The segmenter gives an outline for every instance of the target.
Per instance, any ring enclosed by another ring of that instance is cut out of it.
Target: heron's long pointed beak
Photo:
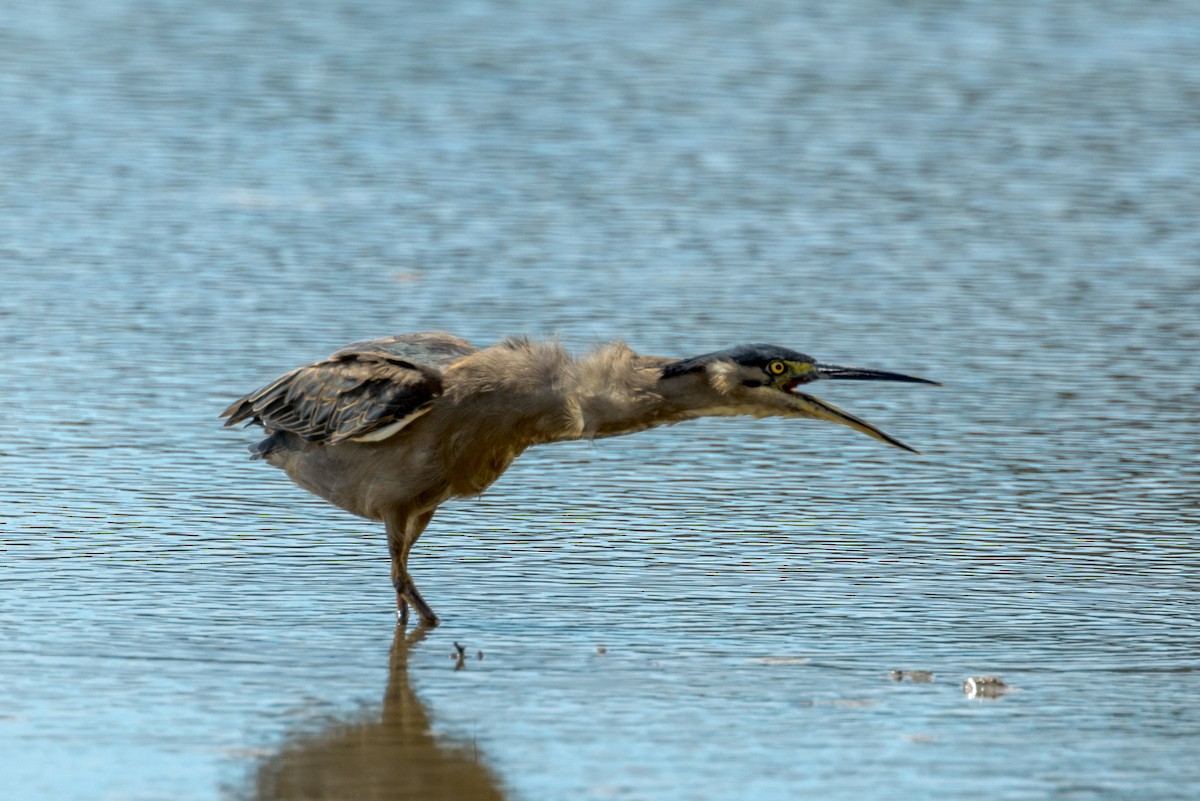
[[[920,452],[870,424],[821,399],[792,389],[788,391],[794,396],[793,404],[806,416],[844,425],[876,439],[910,452],[919,454]],[[901,380],[921,381],[921,379],[912,379],[903,376]]]
[[[874,380],[928,384],[941,386],[939,382],[892,372],[822,363],[816,363],[814,367],[819,378],[841,380]]]
[[[874,426],[820,399],[798,391],[798,387],[808,382],[798,382],[784,388],[794,396],[793,404],[800,412],[808,416],[844,425],[874,438],[904,450],[915,453],[919,452]],[[875,380],[940,385],[939,382],[898,373],[864,368],[842,366],[824,363],[816,363],[808,381],[818,378],[842,380]]]

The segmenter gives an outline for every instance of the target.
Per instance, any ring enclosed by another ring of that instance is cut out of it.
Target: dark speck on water
[[[424,798],[597,799],[1193,799],[1200,796],[1200,444],[1196,378],[1200,371],[1200,17],[1193,2],[678,3],[669,1],[449,3],[48,1],[0,8],[0,450],[0,796],[27,801]],[[245,390],[354,340],[435,328],[487,344],[509,334],[557,335],[570,349],[621,337],[640,352],[688,358],[743,342],[771,342],[836,363],[883,367],[943,382],[937,392],[832,380],[815,392],[923,450],[919,458],[833,426],[790,421],[704,420],[626,438],[532,449],[481,499],[444,506],[414,553],[414,570],[445,623],[394,643],[383,532],[296,489],[283,474],[243,460],[246,435],[221,429],[216,414]],[[957,682],[1000,676],[1010,692],[979,704]]]
[[[995,676],[981,676],[977,677],[968,677],[963,683],[962,687],[964,692],[969,698],[988,699],[999,698],[1010,690],[1009,686],[1002,678]]]

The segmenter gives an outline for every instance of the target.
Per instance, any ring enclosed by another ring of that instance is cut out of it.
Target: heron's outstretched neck
[[[601,349],[580,361],[576,373],[578,380],[568,398],[569,410],[576,422],[577,438],[600,438],[630,434],[659,426],[721,413],[721,395],[714,391],[700,372],[679,373],[664,370],[667,360],[639,356],[624,345],[614,344]]]
[[[609,437],[633,433],[661,425],[723,412],[719,407],[727,401],[710,386],[703,371],[664,371],[670,360],[639,356],[622,343],[608,344],[579,359],[572,358],[553,343],[515,341],[481,353],[488,356],[467,359],[448,372],[450,401],[461,407],[470,407],[475,419],[484,421],[473,429],[482,442],[502,433],[505,446],[517,452],[526,447],[552,441]]]

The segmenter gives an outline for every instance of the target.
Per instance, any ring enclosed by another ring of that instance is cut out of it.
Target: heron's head
[[[790,416],[815,418],[842,424],[907,451],[916,451],[872,425],[820,399],[800,391],[806,385],[820,379],[892,381],[938,385],[937,382],[898,373],[864,368],[848,367],[819,362],[810,356],[785,348],[764,344],[742,345],[669,364],[662,369],[665,377],[703,372],[709,385],[728,400],[730,411],[760,416]]]

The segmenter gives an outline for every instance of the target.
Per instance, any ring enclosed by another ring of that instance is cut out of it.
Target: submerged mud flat
[[[630,799],[1194,798],[1200,785],[1197,511],[1198,193],[1196,18],[1190,5],[1011,4],[676,7],[668,3],[415,7],[363,3],[167,7],[126,0],[87,8],[18,4],[1,11],[0,250],[0,498],[0,788],[17,799],[397,798]],[[412,571],[446,623],[423,638],[395,639],[383,530],[312,499],[244,452],[251,435],[221,429],[216,414],[244,391],[358,338],[440,328],[484,344],[510,334],[557,335],[573,350],[621,337],[641,352],[688,357],[739,342],[769,341],[841,363],[891,367],[944,382],[935,392],[830,382],[815,392],[921,449],[915,457],[830,425],[714,419],[597,443],[532,449],[482,498],[442,509],[414,552]]]

